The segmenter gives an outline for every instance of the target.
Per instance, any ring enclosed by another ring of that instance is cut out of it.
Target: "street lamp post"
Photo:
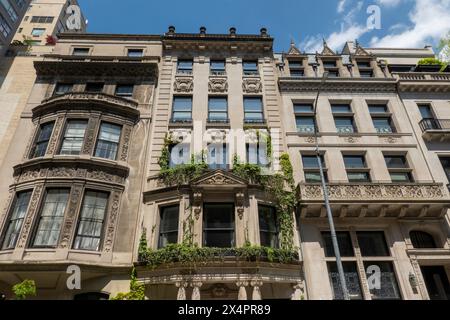
[[[319,167],[320,174],[323,191],[326,210],[329,224],[330,228],[331,238],[336,258],[337,267],[339,275],[340,284],[343,292],[344,300],[350,300],[347,288],[343,266],[341,258],[339,246],[332,213],[331,206],[330,206],[328,189],[323,168],[318,137],[318,131],[316,117],[317,119],[317,112],[318,102],[322,87],[325,83],[328,77],[328,71],[323,74],[322,80],[320,84],[318,89],[314,107],[314,134],[316,145],[316,154]]]

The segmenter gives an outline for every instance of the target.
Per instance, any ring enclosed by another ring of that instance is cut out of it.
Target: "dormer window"
[[[305,74],[303,65],[303,61],[289,61],[289,65],[290,75],[292,77],[303,77]]]

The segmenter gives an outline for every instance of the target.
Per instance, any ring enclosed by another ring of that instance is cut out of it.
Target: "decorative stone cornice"
[[[409,72],[405,73],[393,73],[394,78],[398,79],[398,85],[399,91],[404,92],[418,92],[433,93],[431,92],[440,93],[446,93],[450,92],[450,73],[435,73],[413,72]]]
[[[43,100],[41,104],[36,107],[32,110],[33,118],[39,117],[48,114],[63,110],[78,111],[91,111],[96,110],[108,113],[115,114],[129,118],[134,122],[139,118],[140,113],[137,108],[139,103],[133,100],[102,93],[73,92],[55,96]]]
[[[123,188],[129,173],[129,169],[121,165],[108,163],[100,160],[86,159],[59,159],[51,158],[49,159],[34,159],[14,167],[14,185],[20,185],[26,183],[44,181],[65,179],[63,180],[87,180],[95,182],[100,182],[121,187]]]
[[[392,93],[397,92],[397,79],[379,78],[373,78],[369,79],[359,78],[348,78],[330,79],[326,81],[326,83],[321,86],[321,78],[301,78],[283,77],[279,79],[279,87],[282,92],[316,92],[320,87],[322,91],[336,92],[359,93],[373,92]]]

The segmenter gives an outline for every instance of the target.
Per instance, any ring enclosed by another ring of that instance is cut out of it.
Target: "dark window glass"
[[[204,207],[203,236],[203,242],[205,247],[231,248],[235,246],[235,219],[234,204],[205,204]]]
[[[348,104],[333,104],[331,105],[332,113],[352,113],[352,110],[350,105]]]
[[[420,104],[422,105],[418,105],[419,110],[423,119],[434,119],[434,116],[430,105],[424,104]]]
[[[325,60],[323,61],[322,61],[324,68],[335,68],[337,66],[337,62],[334,60]]]
[[[440,161],[442,165],[448,179],[450,182],[450,158],[440,158]]]
[[[362,256],[365,257],[383,257],[390,256],[384,234],[384,232],[357,232],[357,237]]]
[[[228,120],[228,109],[227,98],[225,97],[215,97],[213,98],[209,98],[209,102],[208,111],[209,111],[208,120],[211,122],[227,122]]]
[[[320,174],[318,161],[316,156],[309,156],[305,155],[307,156],[302,156],[302,159],[304,168],[305,182],[308,183],[321,183],[321,178]],[[328,181],[326,170],[325,162],[323,156],[321,156],[322,166],[324,169],[324,175],[325,181]]]
[[[272,207],[264,206],[261,205],[258,207],[259,211],[259,218],[260,238],[260,242],[261,246],[273,248],[278,248],[279,245],[278,240],[278,225],[277,220],[276,209]]]
[[[103,83],[87,83],[85,91],[87,92],[96,93],[101,93],[103,91],[104,85]]]
[[[173,110],[172,121],[175,122],[188,122],[192,121],[192,97],[174,97],[173,104]]]
[[[82,250],[97,251],[100,249],[100,244],[106,213],[109,194],[104,192],[87,191],[84,197],[83,203],[80,214],[76,236],[74,243],[74,249]]]
[[[397,183],[409,183],[413,182],[413,179],[411,173],[407,172],[390,172],[390,174],[392,182]]]
[[[226,70],[225,65],[226,65],[224,60],[212,60],[210,63],[210,70],[211,74],[220,75],[225,74]]]
[[[315,129],[315,121],[314,117],[304,116],[296,116],[296,121],[297,131],[301,133],[314,133]]]
[[[356,132],[355,125],[354,127],[354,122],[352,117],[335,117],[335,124],[338,132],[341,133],[352,133]]]
[[[192,74],[193,68],[193,61],[191,60],[179,60],[178,62],[177,69],[177,73],[182,74]]]
[[[410,238],[414,248],[419,249],[432,249],[437,248],[436,244],[434,240],[433,236],[428,233],[420,231],[411,231],[410,234]]]
[[[373,104],[369,104],[369,111],[372,115],[372,113],[378,114],[376,113],[387,113],[388,111],[388,109],[386,105]]]
[[[143,49],[128,49],[128,57],[142,57],[143,55]]]
[[[54,94],[57,95],[61,95],[67,93],[72,92],[73,88],[73,84],[63,83],[58,83],[55,88]]]
[[[309,156],[302,156],[303,164],[304,168],[307,169],[319,169],[319,165],[318,163],[317,156],[313,155]],[[325,169],[325,165],[324,158],[325,157],[321,156],[322,165]]]
[[[118,149],[121,134],[122,126],[105,122],[101,124],[99,135],[95,152],[95,157],[99,157],[105,159],[116,160]]]
[[[344,162],[347,169],[351,169],[355,168],[359,169],[360,168],[366,168],[366,164],[364,156],[344,156]]]
[[[263,106],[262,102],[262,98],[258,97],[254,98],[244,98],[244,119],[246,123],[260,123],[264,122]]]
[[[391,133],[395,132],[392,122],[390,117],[384,117],[386,118],[380,117],[373,118],[373,123],[375,128],[378,133]]]
[[[49,189],[46,193],[37,226],[36,232],[33,243],[33,247],[55,247],[58,243],[62,224],[64,219],[64,215],[68,200],[70,191],[69,189]]]
[[[257,75],[258,73],[258,62],[256,61],[244,61],[243,64],[243,71],[244,75]]]
[[[381,272],[381,277],[380,282],[381,286],[377,288],[376,286],[369,288],[373,300],[397,300],[401,299],[400,293],[397,281],[392,263],[388,262],[369,262],[365,261],[364,266],[366,271],[367,279],[374,275],[373,270],[378,269],[378,267]]]
[[[178,234],[179,212],[179,204],[174,206],[166,207],[161,209],[160,218],[159,238],[158,245],[159,248],[163,248],[169,244],[176,244],[178,241]]]
[[[373,77],[373,71],[364,71],[360,70],[360,76],[363,78],[369,78]]]
[[[69,120],[66,126],[62,144],[61,146],[60,153],[62,155],[79,155],[81,151],[84,140],[86,130],[88,122],[87,120]]]
[[[134,89],[134,85],[132,84],[120,84],[116,86],[115,94],[118,96],[131,97],[133,96]]]
[[[348,292],[351,300],[361,300],[363,299],[359,276],[358,273],[357,266],[355,262],[343,262],[344,275],[346,282]],[[337,264],[334,262],[330,262],[327,264],[328,268],[329,276],[332,287],[334,300],[344,300],[343,292],[340,284],[339,275],[337,268]]]
[[[385,156],[385,158],[386,164],[389,169],[399,169],[408,168],[407,162],[405,157],[403,156]]]
[[[337,236],[340,253],[342,257],[354,257],[354,252],[350,234],[349,232],[337,232]],[[330,232],[323,232],[322,235],[324,241],[325,249],[324,247],[326,257],[335,257],[334,248],[332,243],[331,234]]]
[[[312,104],[303,104],[295,103],[294,106],[294,112],[297,113],[312,113],[314,112]]]
[[[32,157],[35,158],[44,156],[46,152],[51,135],[53,130],[54,122],[50,122],[41,125],[37,138],[35,143],[33,152],[32,153]]]
[[[304,70],[295,70],[291,69],[290,71],[290,75],[293,77],[303,77],[305,75]]]
[[[78,56],[84,56],[89,55],[89,50],[90,52],[89,48],[74,48],[73,53],[73,55]]]
[[[9,220],[5,227],[6,232],[5,233],[2,246],[2,250],[14,249],[21,231],[22,225],[26,215],[29,203],[31,197],[32,191],[25,191],[17,194],[12,209]]]
[[[359,68],[371,68],[371,62],[369,61],[357,61],[357,64]]]

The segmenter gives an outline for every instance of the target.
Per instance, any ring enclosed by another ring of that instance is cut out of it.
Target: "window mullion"
[[[356,260],[358,273],[360,280],[362,293],[365,300],[372,300],[371,294],[369,288],[366,274],[363,260],[360,248],[357,239],[356,232],[352,229],[350,232],[350,234]]]

